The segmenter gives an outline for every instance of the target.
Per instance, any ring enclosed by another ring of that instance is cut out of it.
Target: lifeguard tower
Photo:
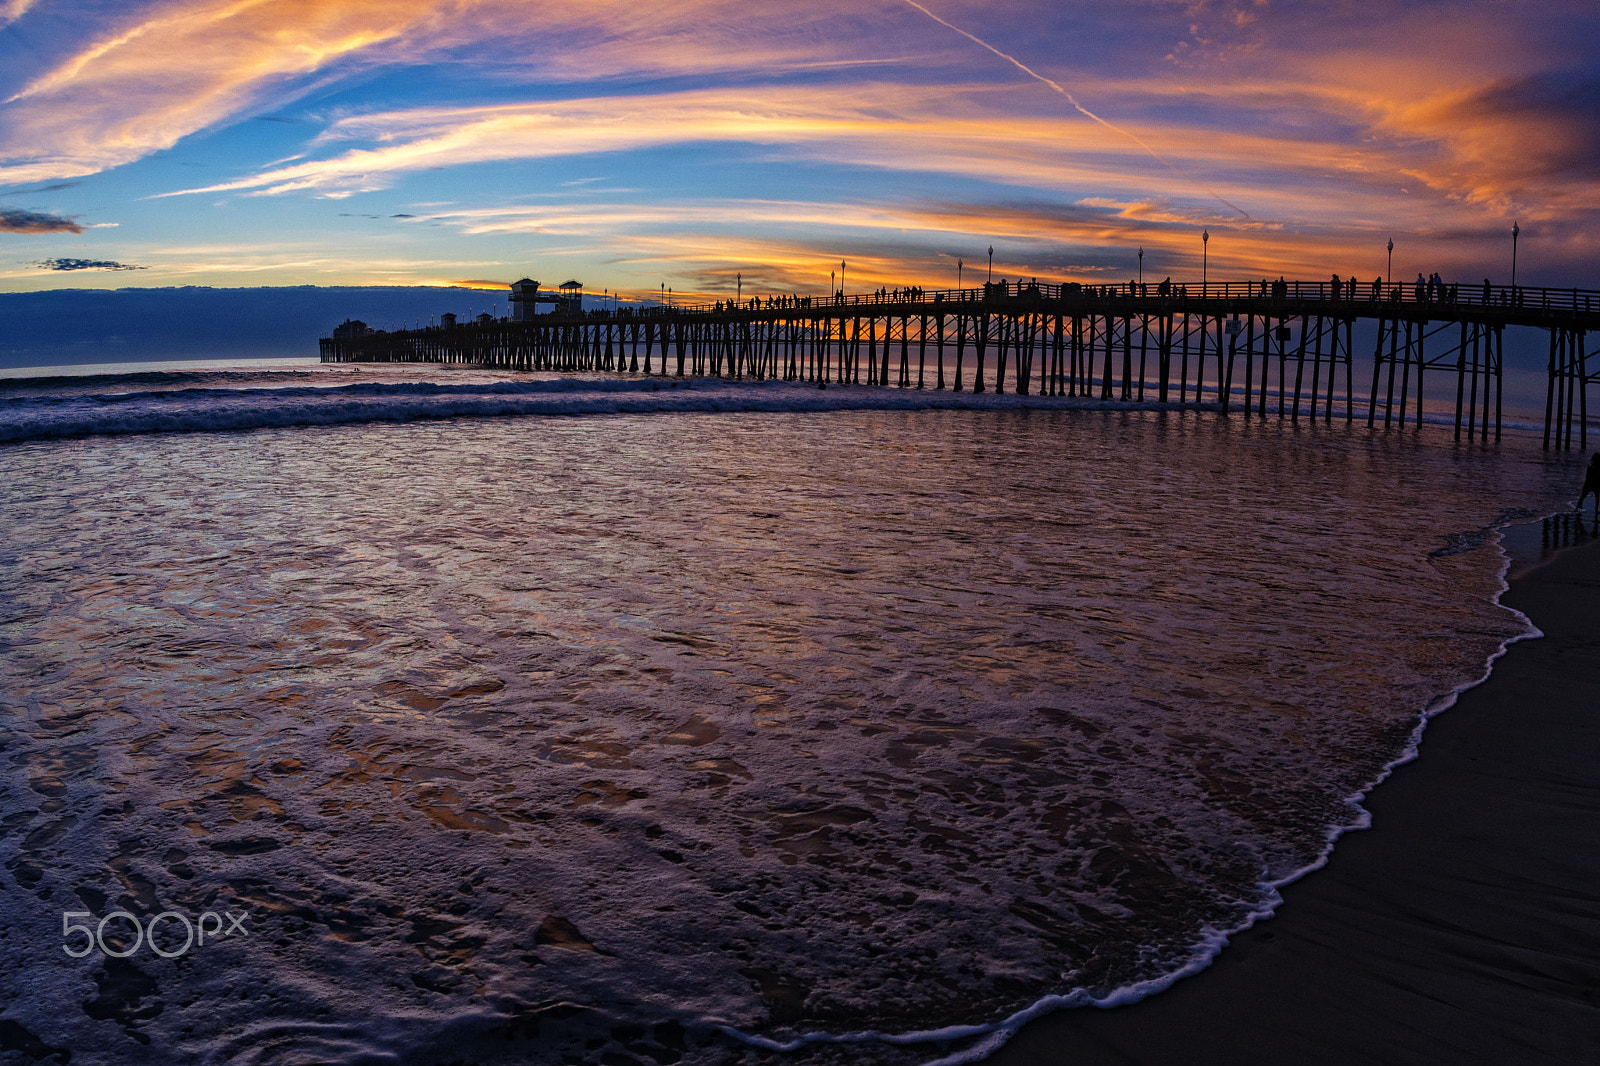
[[[576,315],[581,314],[581,304],[583,293],[583,284],[575,280],[570,280],[558,286],[560,294],[556,301],[556,314]]]

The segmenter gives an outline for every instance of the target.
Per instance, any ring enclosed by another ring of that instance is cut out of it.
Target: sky
[[[992,246],[994,276],[1114,282],[1143,278],[1382,275],[1391,238],[1396,278],[1440,271],[1448,280],[1510,280],[1513,223],[1519,225],[1518,282],[1600,288],[1600,6],[1588,1],[1366,3],[1359,0],[1053,0],[538,2],[455,0],[0,0],[0,292],[161,286],[502,286],[526,275],[552,286],[570,278],[638,300],[659,294],[823,293],[842,260],[846,287],[947,286],[986,278]]]

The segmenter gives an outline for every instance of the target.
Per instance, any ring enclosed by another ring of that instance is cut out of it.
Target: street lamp
[[[1511,278],[1511,285],[1514,289],[1516,284],[1517,244],[1519,233],[1519,225],[1514,221],[1512,232],[1513,240],[1513,256]]]
[[[736,276],[736,302],[742,305],[742,273],[738,273]]]
[[[1387,241],[1388,263],[1386,270],[1385,281],[1386,288],[1389,285],[1392,278],[1392,254],[1394,246],[1392,238]]]
[[[989,264],[988,269],[988,281],[992,284],[992,269],[994,250],[991,244],[988,249]]]
[[[1138,277],[1139,283],[1142,288],[1142,261],[1144,253],[1141,245],[1138,250],[1138,262],[1139,266]]]
[[[1206,296],[1208,281],[1208,253],[1209,231],[1203,229],[1202,237],[1203,247],[1203,272],[1202,299]]]
[[[846,261],[841,259],[839,275],[839,292],[842,297],[846,284],[845,278],[846,272]]]
[[[830,299],[837,299],[839,292],[837,285],[837,273],[834,271],[830,271]]]

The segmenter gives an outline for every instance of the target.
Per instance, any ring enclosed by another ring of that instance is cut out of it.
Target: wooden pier
[[[540,315],[526,321],[498,319],[390,332],[344,328],[320,342],[322,361],[459,363],[528,371],[580,371],[1002,392],[1216,406],[1251,417],[1366,420],[1369,426],[1422,423],[1425,381],[1453,375],[1455,435],[1486,440],[1501,435],[1504,334],[1508,326],[1546,330],[1550,337],[1545,447],[1587,448],[1587,391],[1600,380],[1600,358],[1591,367],[1585,334],[1600,327],[1600,290],[1316,282],[1085,285],[1018,282],[955,290],[899,289],[826,297],[764,297],[699,305]],[[1355,325],[1363,320],[1376,326],[1370,365],[1370,385],[1364,398],[1356,391]]]

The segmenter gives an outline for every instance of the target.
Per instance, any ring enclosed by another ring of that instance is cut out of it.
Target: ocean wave
[[[563,416],[679,412],[810,412],[860,410],[1012,409],[1018,408],[1151,410],[1178,409],[1179,404],[833,385],[828,387],[786,382],[742,383],[705,379],[686,381],[647,379],[568,379],[454,385],[435,382],[375,382],[325,387],[298,386],[264,389],[189,389],[12,399],[0,408],[0,443],[107,435],[210,432],[365,423],[493,417]]]
[[[165,386],[180,386],[187,383],[275,382],[290,378],[310,379],[328,376],[322,369],[311,368],[302,370],[257,370],[227,371],[205,370],[113,372],[73,374],[44,374],[21,377],[0,377],[0,398],[10,393],[27,390],[105,388],[140,385]]]

